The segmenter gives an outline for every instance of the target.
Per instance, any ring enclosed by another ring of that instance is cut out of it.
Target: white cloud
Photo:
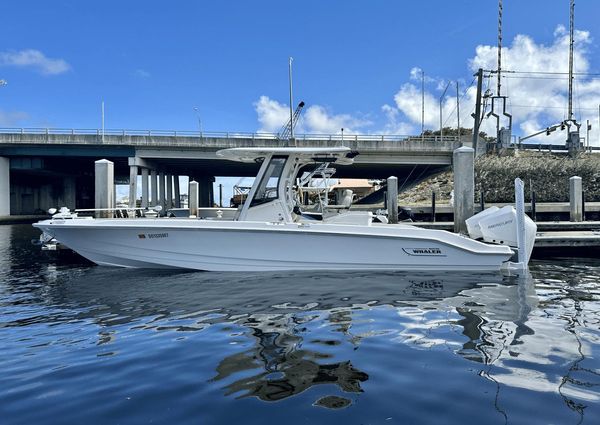
[[[9,111],[7,112],[0,110],[0,127],[15,127],[22,123],[30,118],[29,114],[25,112],[19,111]]]
[[[560,122],[567,118],[568,88],[568,80],[566,75],[547,74],[548,73],[568,73],[569,36],[563,26],[557,26],[552,44],[548,45],[536,43],[531,37],[524,35],[517,35],[511,45],[503,49],[503,68],[516,71],[541,72],[545,74],[503,74],[501,93],[509,96],[509,108],[513,116],[513,133],[528,135]],[[600,81],[575,77],[573,111],[577,121],[584,122],[588,118],[595,124],[600,91]],[[593,41],[588,31],[575,31],[574,72],[584,73],[589,71],[588,48]],[[473,71],[480,67],[487,69],[496,69],[497,49],[491,46],[477,46],[476,56],[470,60],[470,66]],[[541,136],[531,141],[543,143],[563,143],[566,137],[565,132],[556,131],[551,137]],[[484,130],[490,133],[495,133],[495,121],[486,120]],[[596,141],[598,133],[596,127],[590,138]],[[495,91],[497,81],[491,80],[491,88]],[[474,98],[468,100],[474,105]]]
[[[303,118],[303,125],[309,133],[340,134],[343,127],[345,133],[349,134],[357,132],[357,130],[372,123],[368,120],[353,116],[349,114],[331,114],[327,109],[322,106],[316,105],[311,105],[306,111]]]
[[[289,106],[282,104],[263,95],[259,99],[254,105],[260,125],[258,132],[278,132],[289,119]]]
[[[568,81],[566,75],[549,73],[566,73],[568,69],[569,36],[564,26],[557,26],[552,41],[547,44],[538,43],[527,35],[517,35],[510,44],[503,48],[503,70],[527,71],[527,74],[503,73],[501,94],[508,96],[507,111],[513,116],[513,134],[520,136],[529,135],[561,122],[567,118],[567,103]],[[298,132],[339,134],[341,127],[347,133],[368,131],[380,134],[415,135],[420,133],[422,112],[421,69],[415,66],[408,74],[409,81],[402,85],[394,97],[394,103],[382,105],[380,114],[386,119],[381,128],[373,129],[373,122],[351,114],[335,114],[321,105],[312,105],[306,109],[298,126]],[[589,137],[592,144],[597,145],[600,133],[598,127],[598,100],[600,96],[600,79],[591,79],[584,76],[575,76],[573,109],[576,120],[584,124],[581,128],[581,136],[586,137],[585,121],[589,119],[593,127]],[[440,96],[448,84],[447,78],[429,77],[426,73],[424,102],[425,108],[424,121],[425,129],[437,130],[440,125]],[[277,132],[289,119],[289,107],[263,95],[255,105],[262,131]],[[585,73],[590,71],[589,50],[593,42],[588,31],[575,31],[574,72]],[[465,81],[459,81],[461,127],[469,128],[473,126],[472,114],[475,108],[476,87],[474,83],[468,87]],[[475,48],[475,55],[467,61],[470,71],[475,72],[479,67],[489,70],[495,70],[497,65],[497,46],[480,45]],[[454,80],[449,86],[442,103],[442,123],[444,127],[457,127],[456,87]],[[542,135],[529,141],[535,143],[564,143],[567,132],[557,130],[549,136]],[[496,133],[496,121],[491,117],[482,121],[481,130],[491,135]],[[484,81],[484,89],[489,88],[495,95],[496,83],[494,76]],[[500,124],[505,127],[507,121]]]
[[[38,50],[30,49],[16,51],[0,52],[0,66],[30,67],[45,75],[57,75],[68,71],[72,68],[64,59],[54,59],[46,57],[43,53]]]
[[[358,129],[363,128],[372,124],[369,120],[348,114],[333,114],[324,107],[319,105],[311,105],[304,110],[296,128],[296,132],[302,133],[339,134],[342,128],[346,134],[356,133]],[[266,96],[261,96],[259,100],[254,104],[260,126],[259,132],[279,132],[284,125],[289,121],[290,114],[288,105],[282,104]]]
[[[432,77],[428,75],[420,68],[418,67],[413,67],[410,71],[410,79],[415,81],[424,82],[428,84],[431,83],[436,82],[440,82],[441,80],[440,78]]]
[[[509,96],[508,110],[513,116],[513,134],[528,135],[558,123],[567,118],[567,103],[568,81],[565,75],[545,74],[551,72],[567,73],[568,69],[569,36],[564,27],[558,26],[554,33],[554,38],[549,45],[537,43],[527,35],[517,35],[509,46],[503,48],[503,69],[517,71],[540,72],[544,74],[503,74],[501,94]],[[385,131],[393,127],[412,128],[418,133],[421,125],[421,70],[413,67],[408,77],[415,82],[404,83],[394,97],[395,107],[386,104],[382,109],[388,120]],[[584,123],[588,118],[593,127],[589,140],[597,144],[598,136],[597,114],[600,95],[600,80],[591,80],[579,75],[575,80],[573,110],[577,120]],[[447,83],[439,78],[432,78],[425,83],[436,83],[433,91],[426,86],[425,101],[425,129],[439,129],[439,97]],[[593,41],[588,31],[575,31],[575,45],[574,64],[575,72],[589,72],[588,49]],[[474,72],[479,68],[495,70],[497,66],[497,50],[495,46],[479,45],[475,51],[475,56],[468,61],[470,70]],[[472,127],[476,91],[474,85],[465,90],[465,84],[461,83],[460,121],[462,127]],[[456,93],[452,83],[442,104],[443,126],[456,127]],[[542,143],[563,143],[566,137],[565,132],[557,131],[548,137],[541,136],[531,141]],[[494,119],[485,119],[481,129],[489,134],[495,134],[496,123]],[[496,82],[493,78],[486,82],[495,95]],[[580,132],[585,136],[585,125]]]
[[[147,79],[151,77],[151,74],[147,71],[143,69],[136,69],[133,73],[134,76],[141,79]]]
[[[400,111],[396,108],[386,104],[380,108],[386,117],[386,123],[383,132],[384,134],[399,135],[410,135],[415,134],[416,128],[414,125],[407,122],[399,121]]]

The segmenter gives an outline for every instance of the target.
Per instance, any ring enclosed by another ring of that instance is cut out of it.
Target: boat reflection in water
[[[175,272],[102,268],[41,255],[30,243],[32,227],[0,226],[0,333],[3,345],[0,376],[6,384],[0,391],[0,404],[32,424],[50,417],[63,417],[66,423],[84,423],[86,407],[100,408],[97,422],[116,423],[125,413],[136,422],[150,422],[171,408],[183,414],[171,422],[180,423],[195,418],[204,423],[256,423],[267,415],[275,422],[323,422],[324,408],[336,409],[336,422],[379,423],[389,416],[404,423],[576,423],[578,419],[597,423],[600,396],[597,383],[600,311],[600,262],[537,261],[530,267],[532,278],[497,274],[384,272],[236,273]],[[544,406],[532,419],[531,405]],[[451,411],[441,419],[440,410]]]
[[[353,352],[367,339],[383,335],[417,349],[427,349],[442,343],[435,329],[443,325],[461,329],[461,344],[446,340],[444,344],[455,345],[454,352],[467,359],[487,364],[492,363],[506,346],[517,343],[521,335],[534,332],[526,326],[528,312],[537,304],[532,279],[498,274],[447,273],[443,276],[400,272],[376,273],[266,273],[243,275],[232,273],[178,273],[133,271],[91,268],[74,280],[55,286],[47,293],[52,304],[77,305],[78,315],[90,316],[99,327],[98,343],[112,343],[118,335],[107,338],[106,328],[136,321],[136,329],[185,332],[199,332],[214,326],[224,327],[232,339],[245,348],[224,356],[217,362],[214,375],[209,382],[222,388],[225,394],[240,398],[253,396],[265,401],[276,401],[301,393],[316,385],[333,384],[342,392],[319,399],[317,405],[329,407],[343,407],[353,402],[346,395],[362,392],[364,383],[369,380],[369,369],[355,364]],[[490,326],[492,322],[511,323],[512,334],[499,333]]]

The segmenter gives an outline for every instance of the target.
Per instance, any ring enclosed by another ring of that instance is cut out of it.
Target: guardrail
[[[228,139],[245,139],[278,140],[277,133],[249,132],[210,132],[166,130],[104,129],[74,129],[52,128],[0,128],[0,134],[36,135],[95,136],[100,140],[107,137],[119,136],[123,138],[131,136],[192,138],[207,139],[223,138]],[[420,136],[377,134],[298,134],[294,139],[300,141],[322,140],[337,141],[371,141],[375,142],[384,141],[400,142],[409,141],[438,142],[444,141],[453,142],[459,141],[459,136]]]

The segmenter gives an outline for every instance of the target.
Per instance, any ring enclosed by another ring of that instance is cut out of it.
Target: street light
[[[6,80],[2,79],[0,79],[0,86],[4,86],[8,84],[8,82]]]
[[[443,141],[443,132],[442,113],[442,103],[448,88],[451,81],[448,81],[447,85],[442,94],[440,97],[439,103],[440,123],[440,140]]]
[[[193,109],[195,112],[197,117],[199,129],[200,135],[202,135],[202,124],[200,116],[198,107],[193,107]]]

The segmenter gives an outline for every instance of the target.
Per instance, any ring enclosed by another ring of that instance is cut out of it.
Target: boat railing
[[[152,216],[155,217],[159,215],[159,211],[152,209],[137,207],[132,208],[130,207],[117,207],[115,208],[102,208],[80,209],[75,209],[74,212],[78,214],[82,214],[84,216],[93,215],[97,215],[97,213],[105,213],[105,215],[110,215],[112,212],[112,218],[139,218]]]

